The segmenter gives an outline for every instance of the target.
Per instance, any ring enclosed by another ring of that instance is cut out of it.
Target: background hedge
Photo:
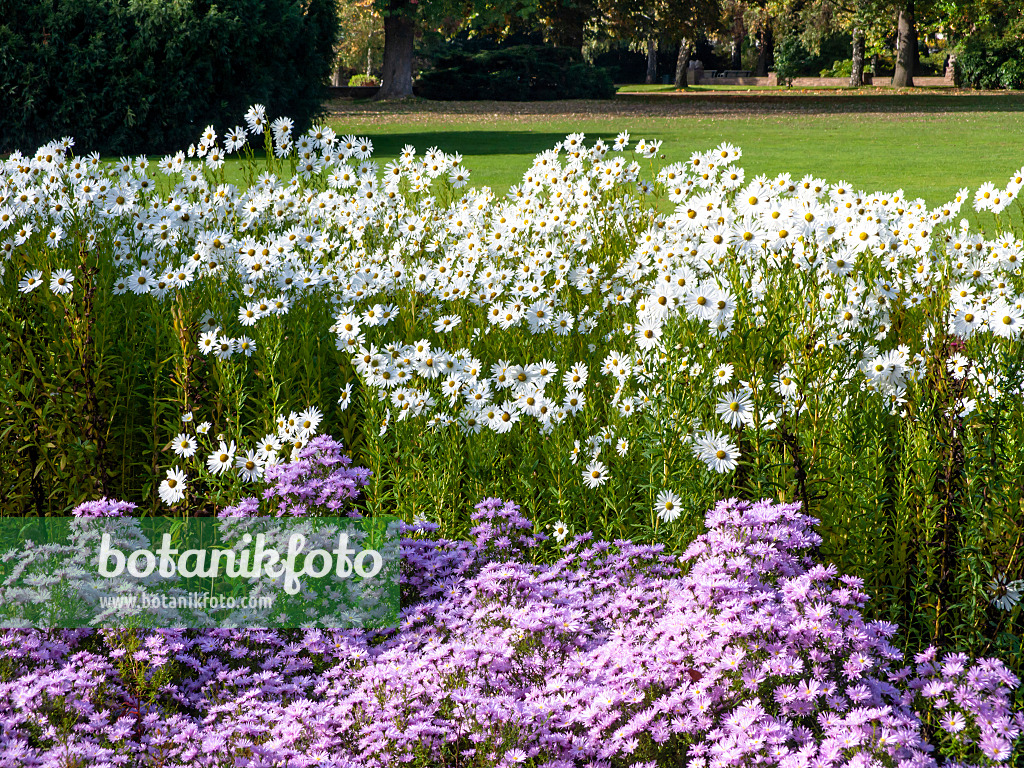
[[[417,82],[417,94],[423,98],[443,100],[482,100],[521,101],[590,98],[611,98],[616,94],[614,85],[606,70],[585,63],[579,51],[569,48],[527,45],[521,45],[469,54],[459,53],[436,60],[434,69],[422,75]]]
[[[249,104],[265,103],[271,116],[290,115],[301,125],[318,113],[332,65],[337,29],[336,0],[29,0],[0,0],[0,151],[30,151],[51,138],[74,135],[77,152],[97,150],[105,154],[141,151],[160,152],[175,150],[193,143],[206,125],[212,123],[221,131],[239,123]]]

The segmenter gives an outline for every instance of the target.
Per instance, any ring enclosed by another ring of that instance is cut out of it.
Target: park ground
[[[935,206],[953,197],[961,186],[975,188],[986,180],[1001,183],[1024,163],[1024,92],[983,92],[948,89],[851,89],[809,90],[692,88],[679,94],[666,85],[653,92],[624,93],[609,101],[497,102],[442,102],[413,99],[394,103],[335,99],[326,104],[329,124],[341,134],[356,133],[372,137],[377,161],[393,160],[407,143],[423,151],[432,146],[462,154],[474,186],[488,185],[499,192],[518,182],[535,154],[553,146],[571,132],[585,132],[588,143],[599,137],[610,139],[627,129],[633,137],[663,140],[661,164],[688,159],[691,152],[728,141],[742,148],[747,174],[812,174],[830,181],[842,180],[865,191],[902,190]]]

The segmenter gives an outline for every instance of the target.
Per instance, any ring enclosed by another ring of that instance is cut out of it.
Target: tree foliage
[[[374,7],[384,21],[384,47],[382,61],[382,84],[376,99],[404,98],[412,95],[413,75],[413,51],[416,37],[428,30],[450,35],[468,25],[501,35],[523,20],[534,17],[538,8],[536,0],[431,0],[425,3],[418,0],[374,0]]]
[[[338,0],[338,17],[339,29],[336,64],[341,70],[362,72],[369,74],[379,70],[382,60],[384,41],[383,19],[374,6],[373,0]]]
[[[603,0],[603,14],[612,33],[621,39],[643,39],[650,34],[661,40],[674,42],[683,39],[694,39],[700,34],[708,34],[717,29],[722,12],[719,0]]]

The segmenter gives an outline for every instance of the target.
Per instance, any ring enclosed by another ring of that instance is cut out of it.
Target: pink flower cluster
[[[352,512],[346,512],[370,477],[370,470],[351,466],[352,460],[343,450],[343,446],[328,435],[321,435],[314,438],[300,450],[296,460],[285,463],[268,465],[265,471],[265,479],[268,485],[262,496],[277,517],[314,515],[341,516]],[[237,505],[220,510],[219,516],[224,517],[259,514],[259,500],[248,497]]]
[[[510,503],[488,498],[477,506],[472,542],[433,539],[430,525],[408,526],[403,544],[403,609],[400,627],[385,631],[159,631],[131,634],[109,631],[8,631],[0,634],[0,766],[289,766],[534,766],[548,768],[635,766],[826,768],[924,768],[1008,763],[1024,717],[1010,712],[1010,691],[1019,683],[998,660],[925,652],[908,665],[893,644],[895,625],[863,619],[861,582],[812,561],[806,551],[819,540],[796,506],[724,501],[707,514],[707,530],[680,559],[656,547],[578,537],[558,551]],[[306,498],[301,473],[286,480],[295,499]]]

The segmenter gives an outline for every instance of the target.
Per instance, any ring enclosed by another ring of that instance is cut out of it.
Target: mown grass
[[[618,86],[617,91],[618,95],[645,94],[687,94],[743,92],[771,93],[778,96],[792,96],[798,94],[831,95],[857,95],[861,96],[882,95],[880,89],[889,87],[889,77],[880,77],[877,85],[867,85],[852,89],[847,85],[822,85],[811,87],[764,85],[709,84],[689,85],[685,92],[671,84],[630,84]],[[915,93],[919,95],[929,93],[946,93],[950,89],[945,86],[917,86],[913,90],[903,89],[897,92],[901,95]]]
[[[687,90],[696,93],[706,93],[740,91],[769,91],[778,92],[778,86],[746,85],[723,85],[689,85]],[[617,94],[654,93],[679,93],[673,84],[662,84],[633,84],[618,86]],[[833,90],[834,88],[822,89],[825,90]]]
[[[976,187],[989,179],[1001,183],[1024,162],[1023,94],[981,95],[947,95],[932,91],[912,95],[867,93],[863,95],[783,95],[773,92],[754,95],[700,92],[687,95],[621,96],[612,102],[556,102],[543,105],[514,105],[486,102],[473,105],[419,101],[410,105],[334,103],[335,114],[328,122],[337,132],[371,136],[377,160],[383,163],[396,157],[406,143],[423,150],[431,146],[462,154],[475,186],[487,185],[502,193],[520,180],[532,157],[575,131],[585,132],[588,144],[599,136],[609,139],[626,129],[635,137],[661,140],[665,162],[688,159],[690,153],[727,141],[742,147],[747,174],[813,174],[834,181],[843,180],[866,191],[890,190],[902,184],[906,193],[936,205],[952,198],[961,186]]]

